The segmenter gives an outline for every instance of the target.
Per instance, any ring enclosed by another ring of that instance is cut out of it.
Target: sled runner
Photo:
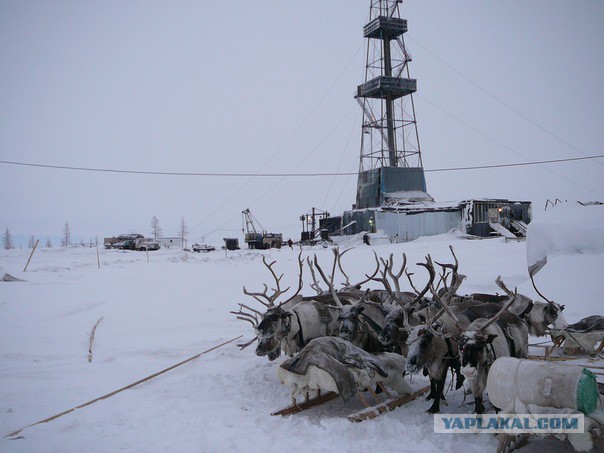
[[[389,393],[384,392],[386,399],[378,404],[370,405],[362,393],[359,394],[359,397],[366,408],[362,410],[349,415],[348,418],[351,422],[360,422],[368,419],[372,419],[386,412],[388,412],[413,400],[430,390],[428,385],[410,394],[405,394],[392,397]],[[334,399],[338,397],[337,392],[329,392],[324,394],[300,403],[293,404],[270,414],[274,416],[279,415],[289,415],[296,414]],[[369,391],[373,398],[378,400],[381,398],[372,390]]]

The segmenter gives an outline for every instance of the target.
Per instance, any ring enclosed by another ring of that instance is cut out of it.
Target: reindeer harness
[[[334,318],[328,307],[325,304],[316,302],[311,304],[317,311],[321,323],[325,325],[326,336],[329,336],[330,332],[328,332],[328,326]],[[302,325],[300,318],[296,311],[293,308],[289,311],[295,315],[298,326],[298,332],[294,337],[299,348],[302,349],[306,344],[304,337]],[[283,338],[287,338],[287,336],[291,330],[291,315],[284,320],[284,330],[285,334]]]
[[[530,313],[533,309],[534,303],[535,302],[531,301],[527,304],[527,307],[518,315],[522,320],[526,322],[528,327],[530,328],[531,326]]]

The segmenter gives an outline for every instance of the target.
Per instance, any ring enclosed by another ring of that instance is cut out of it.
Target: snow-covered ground
[[[273,283],[260,257],[270,254],[278,273],[284,273],[283,286],[297,286],[297,250],[214,252],[198,255],[172,249],[146,253],[130,251],[100,250],[100,269],[95,248],[57,248],[37,250],[26,272],[22,272],[31,250],[0,251],[0,274],[6,272],[26,282],[0,282],[0,436],[107,394],[240,335],[251,339],[252,327],[229,313],[239,302],[260,305],[241,291],[244,285],[250,290],[262,290],[262,283]],[[357,401],[344,406],[339,399],[291,417],[273,417],[269,413],[289,404],[289,389],[282,387],[275,376],[276,363],[254,355],[254,346],[240,351],[233,342],[156,378],[51,421],[24,429],[15,439],[0,438],[0,451],[186,451],[362,451],[444,451],[482,452],[495,450],[497,440],[491,435],[433,434],[433,417],[425,412],[429,404],[421,398],[373,420],[353,425],[345,416],[361,408]],[[398,265],[404,252],[418,281],[424,281],[425,270],[415,265],[429,252],[436,261],[451,261],[448,245],[453,246],[460,262],[460,272],[468,276],[459,292],[496,292],[495,278],[500,274],[509,287],[517,286],[519,291],[537,299],[527,274],[527,246],[525,242],[506,242],[502,239],[469,240],[450,234],[400,244],[378,243],[369,247],[358,242],[342,259],[353,280],[360,280],[374,267],[373,251],[385,259],[392,252]],[[554,254],[535,278],[542,294],[566,306],[565,315],[570,323],[590,314],[603,314],[600,280],[604,263],[604,252],[596,248],[569,254]],[[471,396],[464,402],[462,391],[449,391],[443,412],[470,413],[473,408]],[[317,254],[320,263],[331,264],[332,254],[328,248],[304,248],[303,256]],[[88,362],[89,335],[100,318],[94,341],[92,362]],[[414,389],[425,385],[427,379],[415,376],[410,383]],[[304,294],[313,295],[306,272]]]

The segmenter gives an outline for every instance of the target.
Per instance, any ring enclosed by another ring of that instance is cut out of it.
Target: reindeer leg
[[[483,414],[485,412],[485,408],[483,403],[483,399],[482,395],[478,396],[475,396],[475,413],[479,414]]]
[[[455,391],[464,386],[463,385],[465,380],[465,376],[462,374],[461,373],[459,367],[457,367],[457,369],[455,371],[456,378],[456,382]]]
[[[436,383],[436,389],[434,401],[431,407],[428,409],[428,413],[440,413],[440,401],[444,391],[445,384],[446,378],[440,378]],[[446,377],[446,371],[445,374]]]
[[[425,400],[427,401],[433,399],[435,399],[436,395],[436,390],[437,384],[435,379],[430,378],[430,391],[428,395],[426,396]]]

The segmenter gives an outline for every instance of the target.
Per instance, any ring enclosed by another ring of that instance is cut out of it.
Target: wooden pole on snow
[[[39,239],[37,239],[35,244],[30,255],[28,260],[23,271],[24,272],[26,272],[27,268],[34,253],[38,245],[39,241]]]

